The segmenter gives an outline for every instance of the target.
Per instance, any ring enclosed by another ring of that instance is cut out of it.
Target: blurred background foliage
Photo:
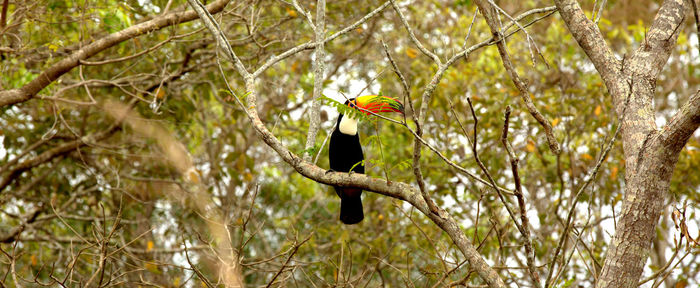
[[[0,166],[8,168],[14,159],[27,160],[83,136],[107,131],[114,123],[101,106],[108,100],[127,102],[136,99],[134,109],[146,121],[165,128],[189,151],[209,194],[227,222],[232,244],[239,254],[245,283],[252,287],[265,285],[283,269],[273,286],[423,287],[481,283],[446,235],[422,215],[401,201],[365,191],[364,196],[365,219],[360,225],[344,226],[338,220],[339,202],[331,188],[301,177],[258,139],[245,115],[226,91],[217,67],[216,44],[198,20],[159,30],[119,44],[89,59],[96,62],[152,51],[125,61],[78,67],[39,93],[39,98],[2,109],[0,121]],[[68,287],[85,283],[97,266],[100,251],[94,236],[111,227],[121,208],[121,219],[106,266],[112,283],[123,286],[196,287],[204,283],[190,268],[194,264],[212,283],[217,283],[216,260],[207,248],[212,239],[204,217],[188,206],[178,175],[153,140],[123,126],[105,138],[61,154],[27,170],[9,175],[11,182],[0,191],[0,235],[20,226],[34,210],[39,214],[16,239],[1,244],[0,276],[15,270],[20,279],[0,278],[5,287],[61,282]],[[514,187],[507,156],[500,142],[505,106],[514,107],[509,138],[519,159],[540,273],[545,274],[573,196],[614,132],[618,121],[605,86],[556,13],[526,28],[543,56],[533,58],[523,32],[508,38],[508,48],[519,73],[528,80],[535,105],[554,126],[563,151],[559,156],[550,153],[541,128],[526,111],[493,46],[481,48],[447,70],[431,102],[424,131],[426,139],[454,162],[481,176],[466,139],[476,137],[479,155],[500,186]],[[10,1],[6,27],[0,30],[0,47],[4,47],[0,62],[0,89],[18,88],[81,46],[170,10],[186,8],[186,0],[70,1],[64,0]],[[384,53],[380,41],[385,41],[410,85],[413,106],[420,106],[420,96],[437,67],[411,43],[391,6],[356,29],[326,45],[325,95],[342,102],[342,95],[381,93],[402,98],[403,90]],[[528,286],[520,237],[492,190],[457,173],[426,148],[421,162],[426,183],[437,204],[452,213],[489,263],[497,267],[507,283]],[[605,253],[624,188],[624,162],[618,142],[579,205],[575,233],[582,241],[566,244],[571,258],[558,283],[558,287],[590,287]],[[313,39],[313,29],[287,1],[231,1],[222,14],[214,15],[244,63],[253,70],[274,55]],[[295,54],[269,69],[258,78],[258,110],[266,126],[294,152],[303,153],[313,86],[312,51]],[[476,8],[470,1],[401,1],[402,8],[420,40],[443,59],[461,50]],[[686,17],[677,45],[657,85],[657,123],[661,128],[700,84],[698,41],[692,17]],[[411,165],[413,137],[404,127],[376,119],[360,124],[369,175],[416,184]],[[639,47],[658,7],[657,1],[608,1],[598,26],[620,58]],[[682,152],[673,179],[669,208],[689,202],[688,219],[696,219],[700,172],[700,138],[696,132]],[[327,2],[327,36],[352,23],[384,2],[343,0]],[[664,214],[646,275],[665,264],[676,240],[669,209]],[[667,279],[667,288],[698,284],[696,252]],[[327,167],[327,145],[321,146],[335,121],[337,110],[325,104],[316,149],[319,167]],[[473,25],[466,47],[492,37],[480,14]],[[544,5],[538,1],[500,1],[501,8],[513,15]],[[229,62],[221,61],[233,90],[245,94],[242,82]],[[477,136],[471,134],[473,121],[466,99],[471,96],[479,121]],[[316,2],[303,0],[298,3],[314,15]],[[594,0],[579,1],[587,12],[593,11]],[[546,14],[536,14],[521,21],[527,23]],[[310,236],[308,241],[291,253],[296,244]]]

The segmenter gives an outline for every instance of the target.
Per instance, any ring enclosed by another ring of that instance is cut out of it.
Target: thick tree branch
[[[21,221],[20,225],[16,226],[5,233],[0,233],[0,243],[11,243],[15,241],[20,233],[25,229],[27,225],[31,225],[33,223],[37,220],[38,216],[44,209],[43,207],[35,207],[32,211],[28,212],[25,216],[21,217]]]
[[[587,19],[583,11],[576,0],[554,0],[556,5],[563,20],[579,45],[589,57],[607,85],[608,89],[619,84],[619,73],[621,65],[620,61],[615,57],[612,51],[605,41],[599,29],[591,20]]]
[[[659,137],[663,146],[671,152],[675,153],[679,153],[685,145],[688,140],[700,125],[700,90],[693,94],[670,121],[660,132]]]
[[[107,130],[84,136],[79,139],[63,143],[40,154],[15,165],[8,167],[7,171],[1,171],[6,174],[0,180],[0,193],[15,179],[24,172],[37,166],[50,161],[55,158],[75,150],[82,146],[102,140],[113,134],[120,127],[118,123],[107,129]]]
[[[108,35],[74,52],[69,56],[57,62],[45,70],[33,80],[19,88],[0,91],[0,107],[11,105],[29,100],[36,96],[41,90],[63,75],[79,65],[81,60],[85,60],[98,53],[126,40],[164,28],[193,20],[197,18],[195,11],[182,11],[166,14]],[[217,13],[221,11],[230,0],[220,0],[208,5],[208,9],[213,13]]]
[[[2,9],[0,12],[0,29],[4,28],[6,25],[6,19],[9,4],[9,0],[4,0],[2,5]]]
[[[674,119],[661,132],[656,129],[653,99],[656,92],[656,82],[661,70],[667,61],[676,43],[680,26],[684,18],[685,4],[684,0],[666,0],[662,5],[645,39],[629,60],[619,69],[622,74],[618,83],[606,83],[612,96],[617,113],[622,123],[622,140],[625,159],[625,192],[622,212],[616,227],[615,235],[601,271],[596,287],[636,287],[642,274],[661,213],[664,207],[673,173],[680,151],[690,135],[698,126],[697,110],[698,105],[697,96],[693,96]],[[595,66],[606,80],[606,70],[615,69],[615,64],[607,68]],[[629,107],[620,100],[629,95]],[[628,84],[620,85],[621,81]]]
[[[677,37],[680,33],[680,27],[685,17],[685,9],[684,0],[665,0],[655,17],[649,30],[639,48],[635,51],[630,60],[630,66],[623,69],[630,70],[635,78],[644,77],[649,80],[657,78],[659,73],[666,63],[675,45]],[[651,105],[651,100],[648,104]]]
[[[260,138],[286,162],[300,174],[317,182],[334,186],[347,187],[356,187],[406,201],[410,203],[426,215],[446,232],[465,256],[473,269],[477,271],[483,280],[491,287],[505,287],[504,283],[495,270],[490,267],[466,237],[457,223],[450,215],[443,211],[440,215],[430,212],[427,204],[419,192],[413,187],[403,182],[389,182],[385,180],[368,177],[367,175],[355,173],[351,174],[345,173],[330,173],[310,162],[304,160],[287,149],[265,126],[258,115],[256,105],[257,97],[254,74],[248,75],[241,73],[245,81],[246,91],[246,104],[242,105]],[[206,14],[201,12],[200,16],[204,22],[208,21]],[[216,35],[220,31],[210,31]],[[280,61],[271,59],[269,61]]]

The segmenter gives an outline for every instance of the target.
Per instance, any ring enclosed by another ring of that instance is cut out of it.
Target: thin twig
[[[514,193],[517,199],[520,210],[521,223],[523,240],[525,248],[528,270],[534,285],[537,287],[541,286],[539,274],[536,269],[534,250],[532,246],[531,235],[529,227],[529,220],[527,216],[526,207],[522,191],[521,182],[518,171],[518,166],[519,160],[516,156],[511,145],[508,141],[508,134],[509,122],[511,111],[511,107],[507,106],[505,110],[503,132],[502,131],[501,141],[508,154],[510,159],[511,169],[515,184],[515,188]]]
[[[270,287],[275,281],[279,275],[283,272],[294,255],[298,250],[300,246],[301,246],[309,240],[313,235],[313,233],[311,233],[311,234],[304,239],[304,240],[297,244],[296,242],[294,243],[293,248],[289,255],[284,263],[273,277],[268,283],[266,286],[266,288]]]
[[[442,66],[442,63],[438,56],[424,47],[424,46],[416,37],[412,29],[408,23],[405,17],[396,3],[395,0],[390,0],[392,6],[397,13],[404,27],[408,32],[411,40],[417,47],[421,52],[433,60],[438,66]]]
[[[528,111],[537,121],[543,127],[551,152],[555,154],[559,154],[561,150],[560,145],[556,139],[553,132],[553,128],[550,122],[538,111],[531,98],[527,81],[522,79],[517,72],[511,60],[505,44],[503,41],[497,43],[498,49],[503,66],[508,73],[512,81],[518,90],[520,97],[524,103]],[[524,27],[518,24],[517,20],[509,16],[503,10],[490,0],[483,0],[477,2],[495,38],[499,39],[504,37],[501,25],[497,20],[497,14],[495,10],[498,10],[508,17],[525,33]],[[527,43],[530,44],[530,39]]]
[[[568,213],[566,221],[566,225],[549,266],[549,270],[547,278],[545,282],[545,288],[547,288],[552,284],[553,268],[565,241],[568,237],[569,230],[575,213],[575,209],[578,202],[579,197],[592,181],[596,178],[598,171],[611,149],[612,149],[626,117],[626,111],[629,105],[629,102],[631,98],[632,83],[628,83],[630,86],[629,93],[625,102],[625,106],[623,107],[622,116],[614,133],[608,144],[598,160],[595,166],[587,173],[586,180],[582,186],[578,190],[573,199],[572,205]]]
[[[418,140],[415,140],[412,161],[413,171],[422,196],[426,202],[431,212],[436,214],[438,213],[438,209],[427,190],[420,166],[420,153],[421,146]],[[401,81],[404,92],[404,99],[408,99],[408,103],[411,110],[412,119],[416,126],[416,133],[412,133],[419,139],[422,134],[421,124],[419,121],[415,112],[410,94],[410,89],[405,78],[398,68],[398,67],[392,57],[386,44],[382,41],[385,52],[391,64],[394,71]],[[403,125],[410,130],[406,124],[405,113],[404,114]]]
[[[311,16],[310,12],[303,9],[299,4],[297,0],[292,0],[292,4],[294,8],[306,18],[307,22],[313,30],[316,30],[316,27],[313,22]]]
[[[489,181],[489,185],[495,190],[497,195],[502,203],[506,209],[510,217],[520,232],[524,234],[522,226],[517,220],[514,213],[508,204],[508,202],[503,195],[499,189],[495,181],[484,164],[480,159],[478,155],[477,144],[477,136],[478,118],[475,111],[472,103],[471,98],[467,97],[467,101],[469,105],[474,122],[473,127],[473,137],[471,149],[476,162]],[[452,111],[461,128],[466,137],[468,137],[466,131],[462,125],[453,108]]]
[[[697,3],[695,1],[697,0],[690,0],[690,1],[692,5],[693,13],[695,18],[696,28],[696,35],[698,40],[700,40],[700,17],[699,15]],[[700,44],[698,44],[698,51],[700,54]]]

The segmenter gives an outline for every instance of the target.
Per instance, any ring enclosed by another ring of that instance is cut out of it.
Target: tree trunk
[[[625,193],[622,212],[598,282],[596,287],[636,287],[649,254],[657,223],[667,197],[672,175],[681,150],[700,123],[700,92],[693,94],[667,125],[660,130],[656,128],[653,101],[656,90],[656,82],[675,45],[684,16],[686,3],[682,0],[670,0],[664,1],[640,47],[633,53],[618,59],[606,43],[596,24],[587,18],[576,0],[554,0],[561,16],[573,36],[592,62],[608,88],[618,116],[622,123],[622,142],[626,166],[625,175]]]

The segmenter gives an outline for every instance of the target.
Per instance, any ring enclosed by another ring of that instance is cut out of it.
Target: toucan
[[[329,150],[329,155],[330,171],[341,172],[351,172],[364,174],[365,171],[363,162],[364,158],[357,127],[358,121],[349,115],[345,115],[341,113],[338,118],[335,128],[330,137]],[[333,186],[337,195],[341,198],[340,217],[341,222],[349,225],[361,222],[364,218],[361,196],[363,190],[358,188]],[[396,99],[387,96],[371,95],[366,95],[347,100],[344,104],[352,108],[358,109],[362,113],[369,115],[373,113],[392,112],[404,113],[404,105]]]

